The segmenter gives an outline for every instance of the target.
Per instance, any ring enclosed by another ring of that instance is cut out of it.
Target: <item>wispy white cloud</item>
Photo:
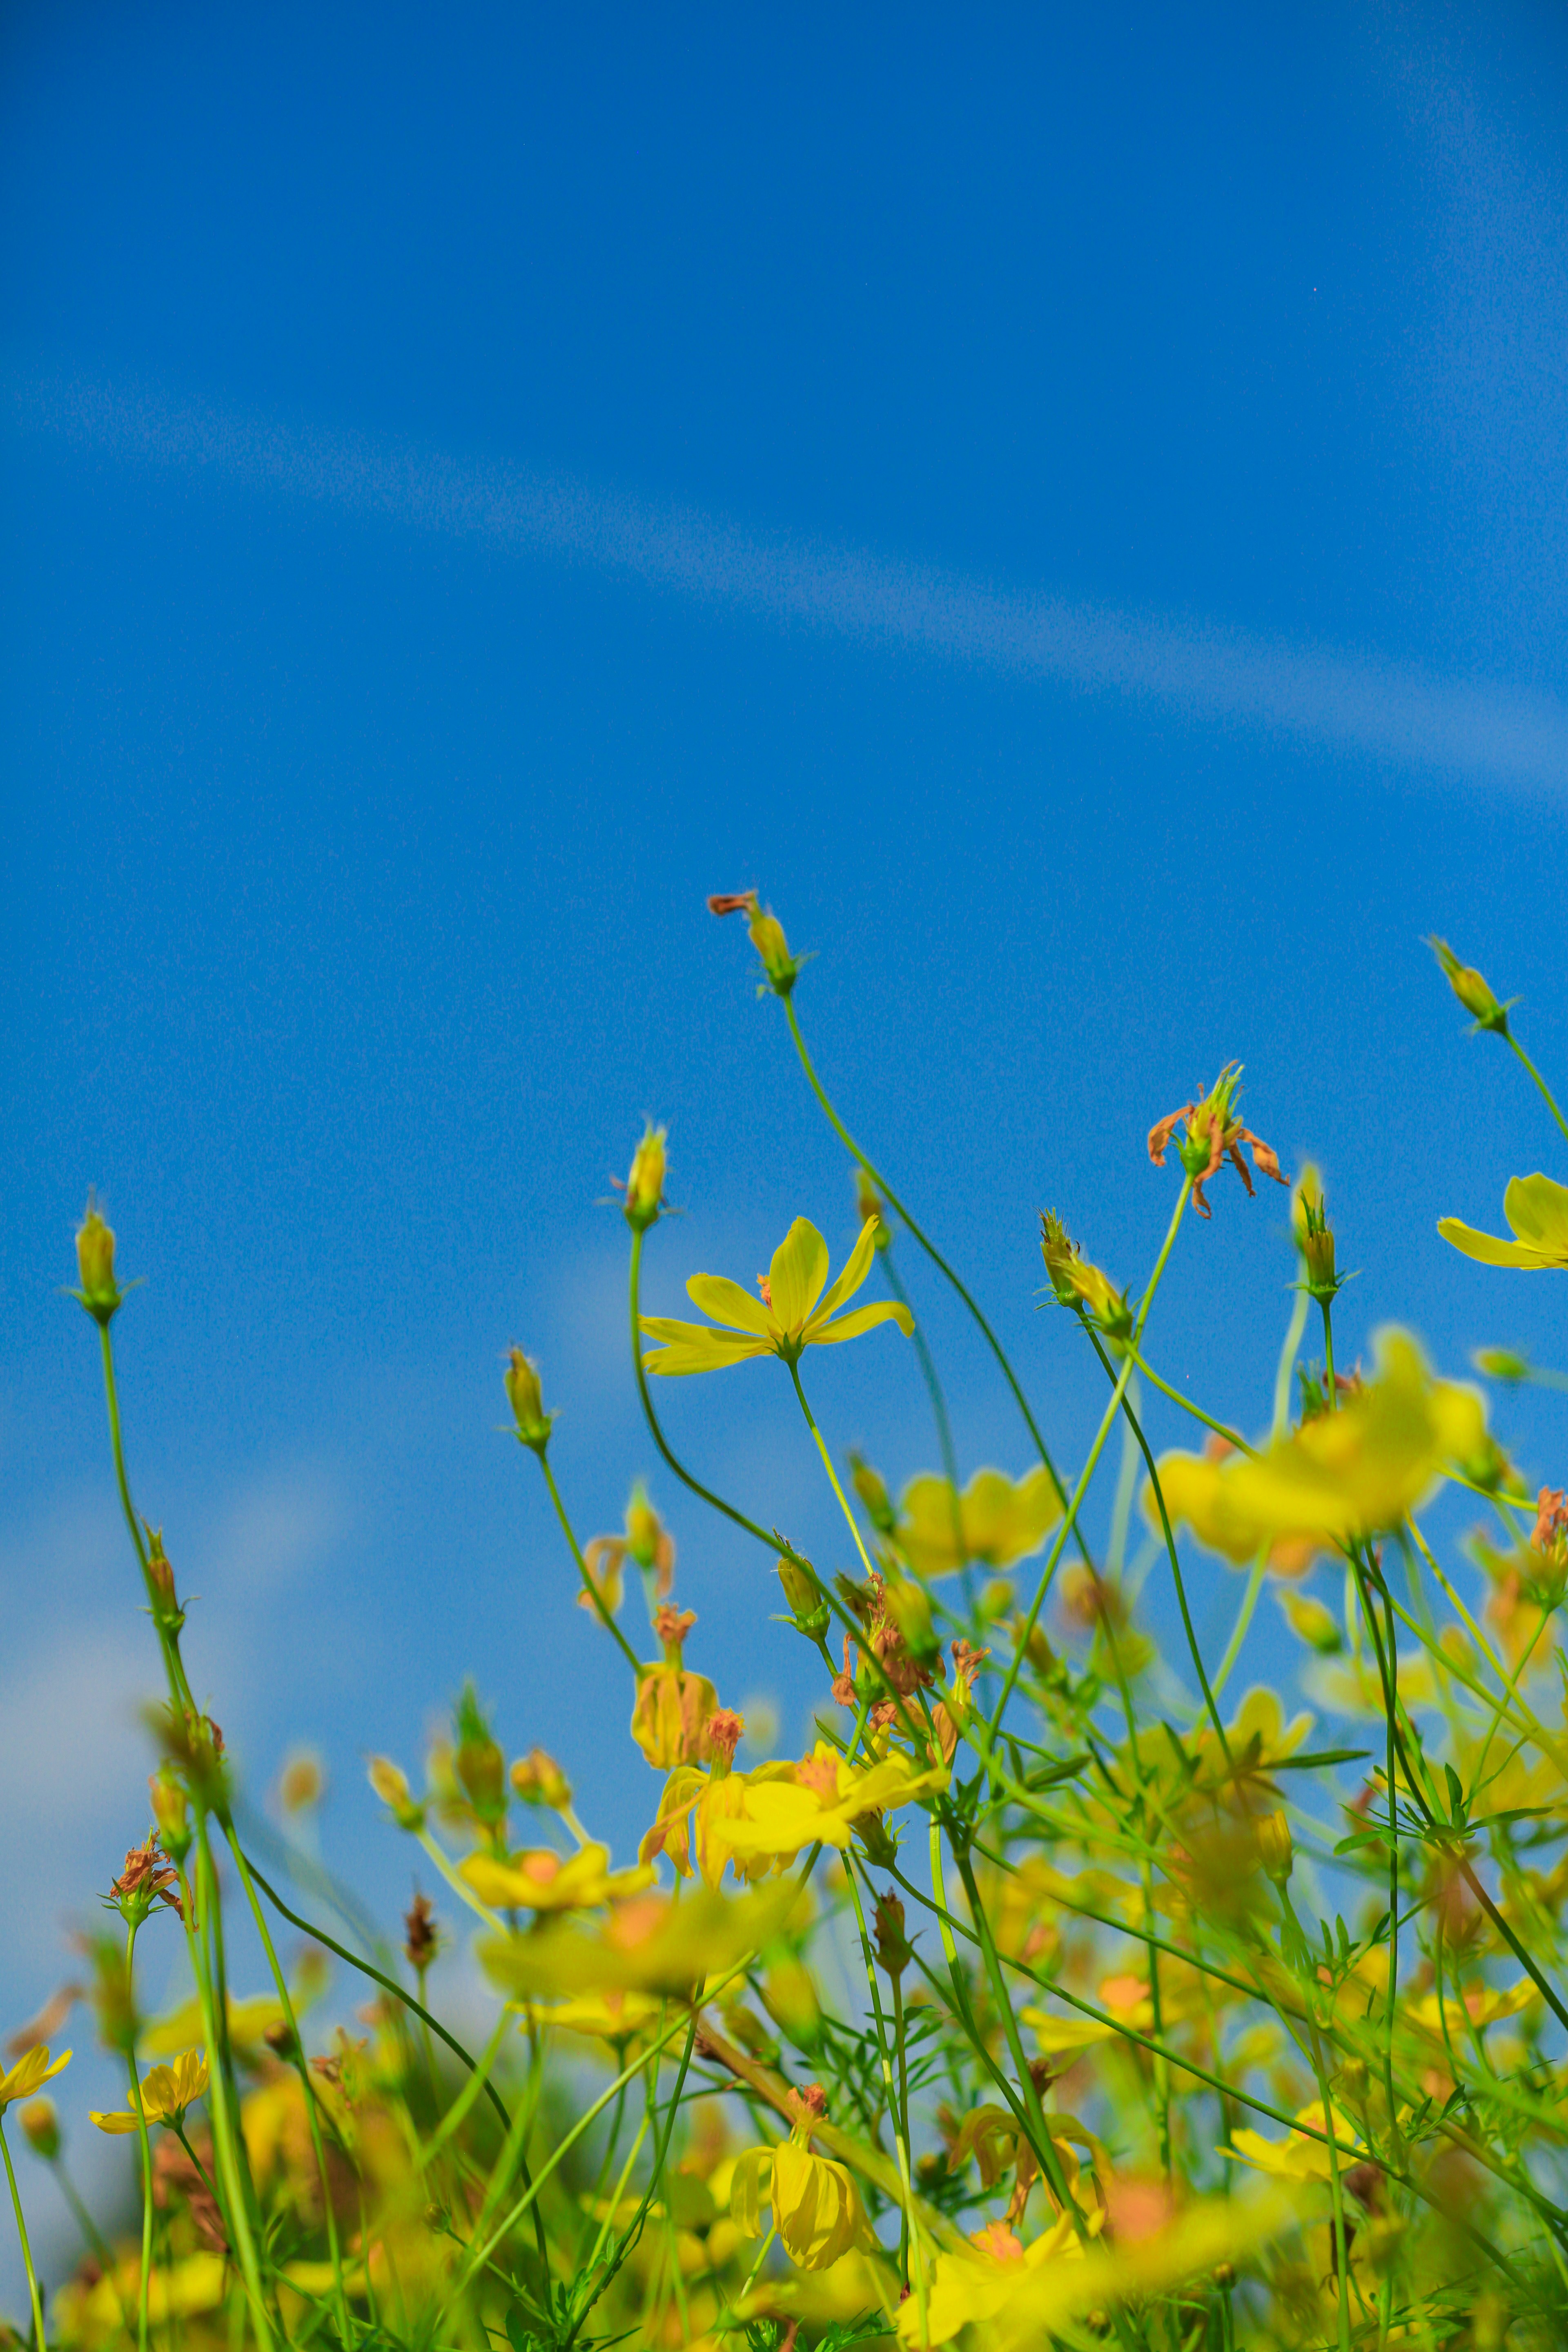
[[[1248,635],[1230,628],[1154,618],[1008,591],[847,547],[745,533],[719,519],[503,464],[471,462],[356,435],[289,427],[148,392],[73,379],[12,381],[16,423],[124,459],[227,480],[503,551],[589,565],[715,606],[742,609],[776,622],[984,667],[1003,676],[1139,698],[1208,720],[1257,725],[1409,769],[1557,795],[1568,782],[1568,704],[1550,695],[1483,681],[1445,681],[1408,667]]]

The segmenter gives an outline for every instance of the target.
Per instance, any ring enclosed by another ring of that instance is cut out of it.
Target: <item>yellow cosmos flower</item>
[[[148,2124],[161,2123],[176,2129],[183,2123],[185,2111],[206,2089],[209,2078],[208,2062],[204,2053],[192,2048],[170,2064],[153,2066],[142,2079],[140,2092]],[[139,2128],[139,2118],[133,2106],[106,2112],[89,2111],[90,2119],[100,2130],[115,2137],[135,2133]]]
[[[731,2180],[731,2216],[741,2234],[753,2238],[763,2234],[762,2208],[771,2206],[779,2236],[795,2266],[812,2272],[826,2270],[857,2246],[870,2247],[870,2228],[850,2174],[843,2164],[816,2155],[809,2146],[811,2129],[824,2115],[826,2104],[819,2085],[811,2085],[804,2095],[791,2093],[790,2103],[795,2117],[791,2137],[773,2147],[755,2147],[738,2158]]]
[[[1376,1376],[1334,1412],[1322,1415],[1252,1459],[1235,1455],[1224,1460],[1173,1452],[1161,1459],[1160,1483],[1173,1524],[1187,1524],[1205,1548],[1237,1563],[1249,1561],[1266,1548],[1289,1544],[1297,1555],[1357,1536],[1394,1528],[1419,1504],[1447,1465],[1475,1463],[1488,1444],[1484,1404],[1470,1388],[1433,1380],[1409,1335],[1394,1330],[1378,1335]]]
[[[963,2252],[938,2254],[933,2267],[927,2306],[927,2331],[922,2337],[918,2300],[912,2296],[904,2301],[899,2313],[898,2335],[903,2346],[922,2347],[947,2345],[968,2326],[982,2327],[997,2318],[1046,2264],[1060,2260],[1081,2261],[1084,2252],[1068,2214],[1063,2214],[1026,2249],[1006,2226],[994,2224],[975,2234]],[[1087,2225],[1092,2235],[1103,2225],[1103,2212],[1089,2215]]]
[[[496,1908],[528,1908],[540,1913],[587,1909],[635,1895],[653,1883],[654,1872],[642,1868],[611,1874],[608,1848],[592,1842],[567,1858],[551,1849],[526,1850],[504,1861],[481,1853],[471,1854],[458,1865],[459,1874],[483,1902]]]
[[[593,1932],[562,1919],[542,1923],[527,1934],[480,1939],[478,1956],[493,1980],[510,1992],[529,1995],[571,1995],[614,1990],[687,1995],[702,1979],[720,1977],[779,1935],[798,1898],[792,1883],[756,1895],[731,1899],[703,1889],[676,1901],[650,1891],[614,1906],[605,1920]]]
[[[786,1868],[803,1848],[818,1843],[842,1849],[847,1846],[856,1823],[870,1813],[895,1810],[928,1792],[945,1789],[949,1776],[943,1768],[921,1770],[910,1760],[896,1754],[865,1770],[852,1766],[826,1742],[819,1742],[813,1755],[794,1767],[792,1777],[745,1778],[742,1811],[711,1818],[706,1825],[710,1849],[750,1864],[765,1857]]]
[[[37,2043],[0,2076],[0,2115],[14,2102],[28,2097],[64,2069],[69,2062],[72,2053],[68,2049],[52,2061],[47,2044]]]
[[[911,1567],[925,1577],[949,1572],[973,1560],[1002,1570],[1038,1551],[1062,1511],[1059,1498],[1043,1464],[1015,1483],[997,1469],[978,1469],[960,1495],[947,1479],[927,1473],[911,1481],[902,1496],[896,1539]]]
[[[875,1253],[878,1221],[867,1222],[844,1269],[824,1296],[829,1267],[827,1245],[816,1226],[798,1217],[773,1256],[759,1298],[728,1278],[699,1274],[687,1282],[688,1297],[712,1320],[703,1325],[660,1318],[643,1318],[643,1332],[664,1344],[644,1355],[645,1369],[667,1376],[695,1374],[771,1353],[794,1365],[806,1347],[847,1341],[890,1319],[908,1336],[914,1327],[909,1308],[895,1301],[876,1302],[842,1316],[837,1312],[866,1281]]]
[[[1539,1172],[1510,1181],[1504,1193],[1504,1214],[1515,1238],[1508,1241],[1479,1231],[1450,1216],[1439,1220],[1437,1229],[1442,1237],[1463,1254],[1481,1263],[1521,1270],[1568,1269],[1568,1189]]]
[[[653,1994],[612,1990],[570,1997],[533,2010],[539,2023],[615,2043],[630,2041],[649,2026],[657,2023],[665,2004]]]
[[[1246,2127],[1232,2132],[1230,2143],[1219,2152],[1237,2158],[1256,2169],[1284,2181],[1328,2181],[1331,2178],[1330,2151],[1325,2139],[1294,2129],[1282,2140],[1275,2140]],[[1364,2143],[1352,2122],[1338,2107],[1333,2111],[1332,2132],[1338,2146],[1337,2160],[1342,2172],[1365,2154]],[[1321,2101],[1299,2110],[1297,2121],[1319,2135],[1327,2131]]]

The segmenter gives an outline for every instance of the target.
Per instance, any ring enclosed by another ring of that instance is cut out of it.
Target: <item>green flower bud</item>
[[[47,2161],[53,2161],[59,2153],[61,2139],[57,2109],[52,2099],[41,2095],[20,2110],[18,2119],[25,2136],[35,2153]]]
[[[74,1294],[94,1320],[106,1327],[123,1300],[115,1275],[115,1236],[89,1195],[84,1220],[75,1237],[81,1288]]]
[[[873,1526],[880,1535],[890,1535],[896,1525],[896,1514],[884,1480],[858,1450],[849,1455],[852,1485]]]
[[[1489,1379],[1509,1383],[1522,1383],[1531,1377],[1531,1366],[1525,1357],[1510,1349],[1500,1348],[1477,1349],[1471,1359],[1478,1370]]]
[[[515,1347],[510,1349],[503,1382],[514,1413],[520,1442],[542,1456],[550,1438],[554,1414],[543,1412],[538,1367]]]
[[[666,1129],[648,1125],[637,1146],[626,1183],[623,1214],[635,1232],[645,1232],[657,1221],[663,1204],[662,1197],[666,1171]]]
[[[798,1562],[781,1556],[776,1570],[796,1630],[814,1642],[825,1636],[832,1612],[813,1573]]]
[[[1500,1003],[1482,974],[1476,968],[1463,966],[1444,940],[1434,934],[1427,940],[1457,999],[1473,1017],[1477,1029],[1508,1036],[1507,1007]]]

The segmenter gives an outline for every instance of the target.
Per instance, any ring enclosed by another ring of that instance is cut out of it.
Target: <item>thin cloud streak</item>
[[[1258,638],[1226,628],[1144,618],[1042,596],[1024,596],[854,549],[747,534],[696,510],[643,501],[512,466],[467,461],[351,434],[292,428],[152,394],[76,379],[12,382],[17,424],[120,458],[226,480],[516,554],[561,558],[719,605],[880,646],[918,649],[1015,677],[1130,696],[1214,721],[1250,723],[1407,768],[1557,795],[1568,782],[1568,705],[1557,698],[1497,684],[1448,682],[1406,667]]]

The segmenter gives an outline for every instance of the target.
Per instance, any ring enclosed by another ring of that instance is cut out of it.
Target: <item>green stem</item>
[[[910,2286],[909,2260],[912,2250],[921,2313],[921,2341],[925,2337],[926,2285],[924,2269],[916,2232],[910,2145],[897,2092],[883,2008],[856,1868],[847,1857],[846,1880],[853,1907],[865,1972],[871,1997],[884,2092],[893,2119],[896,2154],[902,2196],[900,2268],[906,2290]],[[902,2066],[901,2029],[899,2063]]]
[[[1325,1372],[1329,1412],[1338,1411],[1337,1384],[1334,1361],[1332,1327],[1332,1297],[1325,1295],[1321,1297],[1319,1301],[1323,1323],[1325,1351]]]
[[[1209,1413],[1183,1394],[1153,1370],[1143,1357],[1134,1348],[1132,1351],[1135,1363],[1156,1389],[1237,1450],[1252,1456],[1256,1451],[1239,1433]]]
[[[194,1921],[189,1944],[209,2055],[208,2105],[226,2217],[231,2231],[259,2347],[270,2347],[274,2331],[263,2288],[250,2210],[247,2170],[243,2168],[238,2141],[237,2104],[233,2080],[222,2061],[226,2042],[226,2014],[220,2021],[218,2007],[227,2003],[221,1979],[216,1987],[201,1947],[201,1935]],[[218,1901],[216,1874],[203,1819],[198,1823],[196,1844],[196,1895],[203,1922],[210,1917]]]
[[[910,1311],[912,1341],[931,1406],[945,1476],[951,1492],[956,1560],[960,1570],[966,1609],[973,1617],[973,1605],[959,1492],[960,1481],[958,1462],[945,1396],[934,1360],[920,1321],[914,1318],[911,1301],[892,1260],[890,1244],[879,1253],[882,1274],[895,1299]]]
[[[334,2297],[344,2346],[351,2342],[351,2325],[331,2182],[320,2124],[319,2107],[289,1990],[245,1856],[231,1822],[225,1818],[223,1825],[268,1965],[290,2037],[292,2057],[300,2083],[311,2142],[322,2195],[324,2222],[334,2284]]]
[[[1063,1507],[1067,1504],[1067,1491],[1036,1422],[1021,1385],[992,1327],[961,1278],[927,1236],[899,1195],[850,1135],[821,1084],[808,1054],[791,996],[783,1000],[793,1039],[806,1079],[831,1127],[850,1154],[901,1218],[905,1225],[961,1299],[984,1338],[1001,1370]]]
[[[1506,1041],[1537,1086],[1564,1139],[1568,1140],[1568,1125],[1543,1078],[1531,1059],[1509,1029],[1502,1031]]]
[[[1285,1435],[1289,1427],[1292,1378],[1310,1308],[1309,1297],[1304,1286],[1299,1286],[1276,1373],[1271,1434],[1276,1443]]]
[[[133,1957],[136,1935],[136,1923],[128,1920],[125,1960],[127,2005],[132,2020],[130,2046],[127,2054],[132,2105],[136,2114],[142,2174],[142,2249],[137,2315],[139,2352],[146,2352],[152,2252],[153,2201],[153,2168],[150,2138],[135,2052]]]
[[[1268,1552],[1265,1549],[1260,1550],[1249,1574],[1248,1581],[1230,1640],[1213,1679],[1213,1696],[1217,1700],[1239,1655],[1251,1622],[1268,1564]]]
[[[388,1975],[348,1949],[325,1931],[293,1912],[272,1887],[252,1860],[247,1864],[256,1884],[285,1919],[395,1998],[439,2038],[472,2074],[479,2074],[479,2064],[430,2011]],[[487,2078],[482,2085],[505,2131],[510,2130],[510,2116],[493,2085]]]
[[[4,2158],[31,2302],[36,2352],[45,2352],[46,2342],[41,2293],[33,2263],[22,2205],[8,2145],[5,2137],[3,2119],[4,2110],[0,2107],[0,2153]]]
[[[868,1579],[875,1575],[876,1571],[864,1546],[856,1519],[845,1496],[834,1467],[831,1456],[812,1413],[799,1377],[797,1360],[786,1360],[795,1392],[807,1425],[813,1436],[828,1478],[848,1526],[864,1570]]]
[[[587,1570],[585,1560],[573,1529],[542,1445],[533,1449],[584,1591],[604,1624],[620,1648],[639,1684],[645,1669],[631,1648],[605,1599]]]

